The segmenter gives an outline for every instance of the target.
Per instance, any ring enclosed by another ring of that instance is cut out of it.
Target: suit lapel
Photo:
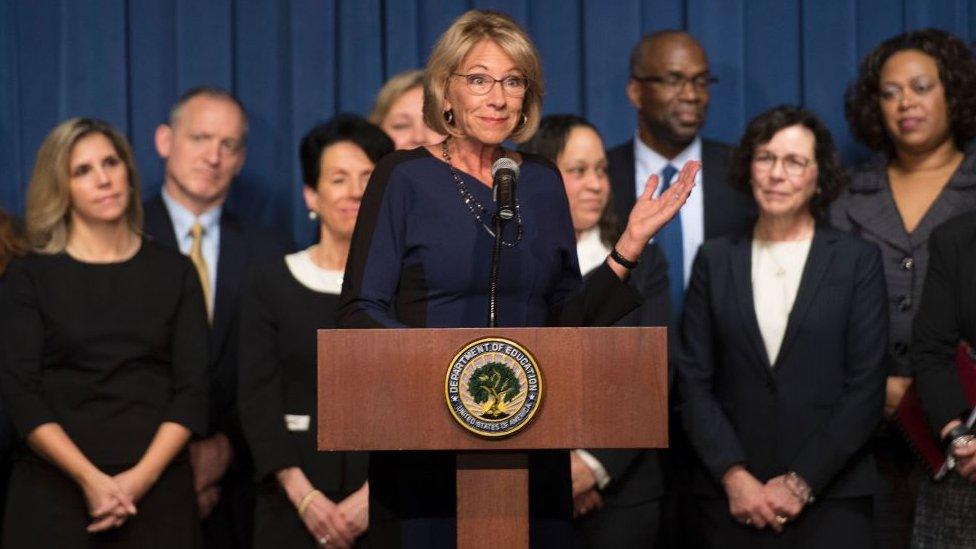
[[[179,249],[174,227],[171,219],[163,201],[159,195],[144,204],[144,225],[143,230],[145,235],[157,242],[173,249]]]
[[[234,304],[240,291],[247,256],[247,252],[244,248],[240,225],[234,217],[225,211],[221,214],[219,256],[217,262],[216,289],[212,335],[212,356],[219,356],[226,339],[234,314]]]
[[[755,363],[761,365],[764,375],[771,375],[769,359],[763,343],[755,311],[751,277],[752,248],[751,243],[751,236],[744,235],[736,239],[730,255],[731,268],[737,303],[742,321],[743,332],[757,359]]]
[[[776,361],[778,365],[787,354],[791,345],[795,340],[810,307],[815,300],[820,285],[826,272],[828,271],[834,252],[832,245],[836,238],[829,229],[818,226],[815,232],[808,256],[806,261],[795,301],[788,318],[787,325]]]
[[[636,201],[635,180],[635,169],[634,146],[633,140],[629,140],[615,150],[611,163],[614,168],[611,178],[611,183],[618,220],[621,226],[625,226],[631,211]]]

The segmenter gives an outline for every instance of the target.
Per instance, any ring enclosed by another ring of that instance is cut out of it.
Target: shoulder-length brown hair
[[[130,146],[124,136],[107,122],[89,118],[74,118],[61,123],[48,134],[40,147],[27,192],[26,205],[26,224],[29,243],[38,252],[52,254],[62,252],[67,244],[70,220],[69,162],[72,150],[76,143],[86,136],[96,133],[104,135],[112,144],[116,153],[127,168],[130,191],[125,216],[130,229],[137,234],[141,233],[143,217],[139,179]]]
[[[4,273],[8,264],[13,257],[26,254],[29,249],[26,241],[23,236],[21,228],[14,218],[9,215],[0,207],[0,276]]]
[[[463,136],[457,127],[446,122],[443,107],[449,80],[469,51],[483,39],[489,39],[496,43],[514,62],[528,82],[528,88],[523,100],[522,112],[526,121],[518,126],[509,138],[519,144],[534,135],[541,117],[543,86],[541,63],[536,48],[523,29],[509,16],[496,11],[480,10],[470,10],[458,18],[438,40],[429,58],[424,75],[424,120],[431,129],[443,135]]]

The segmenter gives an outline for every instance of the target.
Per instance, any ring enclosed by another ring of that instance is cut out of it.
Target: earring
[[[820,186],[817,186],[815,190],[815,195],[820,195],[822,192],[822,190]]]
[[[308,218],[310,221],[314,221],[318,219],[319,215],[318,214],[315,210],[309,210],[307,216],[308,214]]]
[[[525,113],[521,113],[519,122],[516,129],[520,129],[526,125],[527,121],[527,117]]]
[[[454,116],[453,111],[454,110],[450,109],[446,111],[445,110],[443,115],[444,117],[445,122],[449,125],[453,125],[454,121]]]

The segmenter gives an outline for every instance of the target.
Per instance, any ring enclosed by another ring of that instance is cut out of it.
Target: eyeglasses
[[[718,78],[710,74],[701,74],[693,76],[689,76],[678,73],[671,73],[664,76],[650,76],[640,77],[632,74],[631,78],[642,83],[652,83],[657,84],[672,92],[677,92],[683,89],[689,82],[696,91],[706,91],[709,86],[718,82]]]
[[[794,178],[801,176],[809,166],[815,163],[813,160],[796,155],[790,154],[786,155],[781,158],[770,152],[760,152],[754,156],[753,161],[754,166],[759,170],[764,172],[772,170],[778,160],[782,161],[783,169],[787,176]]]
[[[508,76],[501,79],[496,79],[489,75],[481,73],[461,74],[453,73],[453,76],[461,77],[465,79],[467,87],[472,94],[481,96],[488,94],[493,88],[496,83],[500,83],[503,91],[505,95],[516,98],[524,96],[528,87],[528,79],[518,76]]]

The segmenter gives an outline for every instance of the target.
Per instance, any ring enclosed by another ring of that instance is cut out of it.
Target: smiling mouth
[[[916,129],[920,126],[922,122],[922,118],[906,118],[898,121],[898,126],[899,130],[904,131],[910,131]]]

